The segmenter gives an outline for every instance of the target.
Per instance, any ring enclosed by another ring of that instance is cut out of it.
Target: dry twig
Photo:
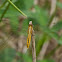
[[[36,54],[35,43],[35,36],[34,31],[33,29],[32,36],[32,52],[33,62],[36,62]]]
[[[35,43],[35,36],[34,31],[32,26],[32,37],[31,35],[32,39],[31,37],[32,41],[32,54],[33,62],[36,62],[36,54]],[[30,21],[29,24],[32,25],[32,21]]]

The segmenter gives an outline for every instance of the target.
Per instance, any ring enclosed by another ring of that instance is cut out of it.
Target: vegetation
[[[32,55],[31,48],[32,50],[32,46],[31,44],[28,50],[26,46],[27,41],[27,37],[28,33],[27,33],[28,31],[29,21],[32,21],[33,25],[33,28],[35,32],[35,40],[36,54],[36,58],[37,62],[61,62],[61,58],[62,56],[60,56],[61,54],[62,53],[61,51],[62,43],[62,15],[61,17],[62,11],[61,12],[62,8],[62,4],[61,1],[55,0],[56,3],[57,4],[53,3],[54,7],[53,8],[52,3],[54,0],[48,1],[50,0],[42,0],[40,3],[40,0],[38,0],[37,4],[34,4],[35,1],[33,0],[1,0],[0,3],[1,1],[0,8],[0,62],[32,62]],[[50,2],[51,4],[49,4]],[[51,12],[52,10],[52,14]],[[60,54],[59,52],[60,52],[61,52]],[[45,2],[42,2],[43,1]]]

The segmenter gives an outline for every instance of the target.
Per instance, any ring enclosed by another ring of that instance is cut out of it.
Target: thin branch
[[[25,14],[16,6],[9,0],[7,1],[17,10],[23,15],[27,18],[27,15]]]
[[[32,56],[33,62],[36,62],[36,54],[35,43],[35,36],[33,28],[32,29],[32,37],[31,35],[32,39]],[[29,25],[32,25],[32,21],[31,22],[30,20]]]
[[[3,6],[4,8],[4,6],[7,2],[7,0],[5,0],[5,2],[0,6],[0,10]]]
[[[33,62],[36,62],[36,54],[35,43],[35,36],[34,31],[33,29],[32,36],[32,52]]]
[[[2,20],[2,19],[6,13],[10,5],[10,4],[9,2],[3,13],[0,18],[0,23]]]

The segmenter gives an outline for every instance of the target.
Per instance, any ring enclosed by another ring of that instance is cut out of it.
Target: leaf
[[[54,39],[59,43],[57,44],[61,44],[62,46],[62,36],[60,36],[55,32],[51,29],[42,27],[43,31],[44,32],[50,37]]]
[[[48,28],[48,27],[45,27],[41,26],[41,31],[42,29],[43,33],[47,34],[45,35],[44,36],[42,39],[44,38],[45,41],[45,37],[48,36],[50,38],[54,38],[59,44],[59,37],[57,33],[53,31],[51,31],[53,30]],[[41,40],[41,42],[42,42],[42,41]]]
[[[31,8],[33,5],[33,0],[17,0],[15,3],[16,6],[22,10],[25,10]]]
[[[58,34],[47,27],[41,27],[42,31],[46,33],[48,35],[56,40],[58,40],[59,37]]]
[[[38,56],[39,53],[45,41],[49,40],[48,36],[44,33],[40,40],[38,40],[36,47],[36,55]]]
[[[62,29],[62,21],[60,21],[52,27],[52,30],[55,32],[57,32]]]
[[[35,6],[35,11],[36,9],[35,13],[31,14],[33,15],[33,19],[34,17],[38,22],[40,25],[46,26],[48,22],[48,17],[47,13],[49,12],[45,11],[47,10],[41,9],[37,6]]]
[[[41,41],[38,41],[36,48],[36,54],[38,55],[41,49],[43,44],[44,44],[44,42],[52,38],[56,40],[58,44],[62,43],[62,41],[61,43],[62,38],[59,37],[58,34],[51,29],[50,29],[47,27],[41,26],[41,29],[44,34],[41,38],[43,38],[39,40]],[[60,38],[60,39],[59,40],[59,38]]]

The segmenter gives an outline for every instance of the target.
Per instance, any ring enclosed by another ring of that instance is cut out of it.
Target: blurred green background
[[[19,12],[19,11],[14,8],[15,7],[11,5],[8,1],[9,0],[0,0],[0,62],[32,62],[32,52],[31,52],[32,47],[31,44],[29,49],[27,49],[26,45],[28,33],[28,29],[29,21],[32,21],[33,22],[33,26],[35,33],[35,38],[36,56],[37,62],[61,62],[62,60],[61,61],[62,54],[61,56],[62,52],[62,49],[61,51],[62,45],[62,0],[50,0],[52,1],[48,0],[11,0],[13,3],[15,5],[25,14],[27,15],[27,18],[20,13]],[[44,56],[41,56],[43,55],[39,53],[43,51],[41,50],[46,50],[44,54]],[[48,42],[48,47],[45,49],[44,47],[43,49],[44,43],[46,46]],[[57,2],[55,3],[57,4],[53,3],[53,7],[52,5],[52,2]],[[53,10],[52,14],[50,14],[52,10]],[[55,9],[54,7],[55,5]],[[51,26],[53,27],[50,27]],[[39,58],[41,59],[38,59]]]

